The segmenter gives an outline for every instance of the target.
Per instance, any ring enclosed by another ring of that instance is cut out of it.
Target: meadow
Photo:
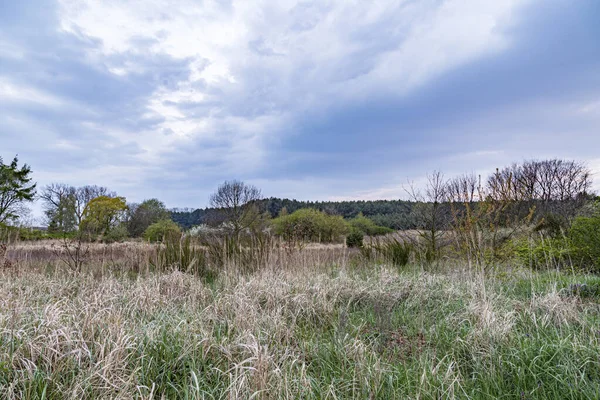
[[[11,243],[1,255],[0,290],[0,397],[4,399],[374,399],[508,398],[523,399],[594,399],[600,397],[600,278],[573,271],[547,269],[538,271],[515,264],[499,264],[482,268],[448,258],[424,264],[413,256],[407,266],[396,266],[383,258],[366,256],[363,252],[340,245],[310,245],[300,248],[287,248],[271,242],[251,269],[230,257],[210,279],[185,266],[159,262],[165,246],[140,242],[91,244],[81,271],[69,269],[60,241]],[[188,264],[199,263],[194,249]]]

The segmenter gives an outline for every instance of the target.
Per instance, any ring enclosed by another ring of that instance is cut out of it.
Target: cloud
[[[241,178],[262,186],[266,195],[316,198],[401,197],[401,183],[437,168],[450,174],[473,170],[484,171],[514,160],[532,157],[566,157],[592,159],[600,113],[600,53],[597,4],[590,0],[581,2],[526,0],[490,1],[467,0],[385,1],[227,1],[45,0],[41,2],[10,2],[0,8],[0,122],[4,156],[16,153],[32,165],[41,184],[57,181],[106,184],[134,201],[158,196],[172,206],[203,206],[216,185],[224,179]]]

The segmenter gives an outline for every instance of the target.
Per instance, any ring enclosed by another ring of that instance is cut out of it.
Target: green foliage
[[[291,214],[282,216],[272,220],[273,227],[276,234],[291,242],[319,242],[326,243],[337,242],[347,233],[348,229],[347,225],[341,216],[333,216],[317,210],[311,209],[300,209]]]
[[[393,238],[385,238],[387,239],[377,240],[374,241],[365,249],[369,255],[373,253],[377,256],[382,257],[385,261],[390,263],[397,267],[402,267],[407,265],[410,261],[410,257],[414,250],[414,246],[410,243],[406,241]]]
[[[341,216],[345,219],[352,219],[362,212],[367,217],[374,221],[378,225],[387,227],[395,230],[406,229],[412,229],[416,227],[411,215],[411,209],[414,203],[406,201],[396,200],[360,201],[322,202],[302,201],[276,198],[270,198],[257,201],[253,203],[261,210],[267,211],[272,218],[280,217],[283,209],[283,215],[292,213],[301,209],[309,208]],[[210,223],[211,216],[216,210],[209,208],[192,210],[186,209],[172,211],[171,218],[186,230],[196,225]]]
[[[363,241],[364,235],[362,231],[355,229],[354,229],[347,235],[346,239],[346,243],[347,247],[352,248],[362,248],[363,246]]]
[[[80,226],[80,230],[95,234],[107,234],[122,218],[124,213],[127,209],[126,200],[122,197],[117,197],[113,198],[106,196],[100,196],[91,200],[87,205],[84,211],[82,221]]]
[[[385,244],[383,248],[384,250],[383,252],[388,259],[393,265],[401,267],[402,266],[406,266],[410,260],[410,256],[413,250],[412,245],[406,242],[395,239],[389,239]]]
[[[32,177],[30,177],[31,171],[30,167],[26,164],[19,168],[18,165],[18,159],[16,156],[10,164],[4,164],[0,156],[0,223],[5,223],[12,220],[16,220],[19,216],[20,208],[24,202],[29,202],[33,201],[36,194],[36,184],[31,184]]]
[[[592,216],[588,217],[577,217],[572,224],[569,235],[573,249],[573,257],[575,262],[580,263],[584,267],[588,267],[598,271],[600,270],[600,205],[596,204],[596,210]]]
[[[155,242],[164,241],[172,239],[179,239],[181,236],[181,230],[178,225],[174,222],[170,220],[165,219],[157,222],[149,226],[144,233],[143,238],[151,242]]]
[[[543,232],[551,237],[556,238],[562,235],[566,230],[566,220],[558,215],[552,213],[548,213],[541,218],[538,222],[534,230],[538,232]]]
[[[132,205],[129,207],[127,221],[127,228],[131,237],[138,237],[142,236],[149,226],[159,221],[170,219],[170,214],[163,202],[162,202],[157,199],[150,199],[138,204]]]
[[[105,234],[101,240],[106,243],[122,242],[129,237],[129,233],[125,224],[120,224],[113,227],[107,232]]]
[[[598,299],[600,298],[600,283],[596,282],[591,282],[589,283],[574,283],[569,285],[568,288],[567,293],[573,296],[577,296],[583,299],[587,298]]]
[[[514,240],[507,245],[507,252],[513,254],[524,265],[536,270],[551,269],[561,268],[569,265],[570,261],[571,247],[568,241],[560,238],[542,237]]]
[[[354,218],[348,221],[349,224],[353,230],[359,231],[363,233],[364,235],[373,236],[383,235],[394,232],[394,230],[383,226],[379,226],[375,224],[372,220],[364,216],[361,212]]]
[[[74,237],[77,233],[73,232],[66,233],[62,232],[51,232],[33,228],[10,226],[0,223],[0,242],[8,242],[8,243],[20,241],[34,241],[54,239],[61,239]]]
[[[54,207],[45,211],[46,216],[49,220],[48,229],[49,232],[54,232],[58,233],[75,231],[77,228],[76,199],[74,195],[68,194],[69,195],[62,196]]]

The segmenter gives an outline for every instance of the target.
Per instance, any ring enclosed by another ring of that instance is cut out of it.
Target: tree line
[[[440,172],[429,174],[426,186],[418,190],[409,186],[406,191],[410,200],[346,201],[304,201],[276,198],[263,198],[259,188],[237,181],[225,181],[210,198],[210,207],[203,209],[181,209],[169,210],[159,199],[150,199],[138,204],[128,204],[124,198],[105,187],[91,185],[76,187],[62,183],[53,183],[44,187],[37,193],[37,185],[31,181],[31,168],[26,164],[20,167],[16,156],[10,163],[4,164],[0,158],[0,223],[6,224],[17,219],[25,204],[39,198],[43,203],[45,217],[49,232],[66,233],[84,230],[98,236],[139,237],[152,225],[162,221],[171,220],[185,230],[197,225],[226,226],[236,235],[252,226],[260,226],[265,219],[274,219],[306,209],[316,210],[325,215],[338,216],[345,220],[366,218],[376,226],[397,230],[416,229],[421,230],[435,253],[439,232],[456,227],[457,221],[467,225],[475,219],[502,228],[519,225],[515,222],[528,221],[539,225],[541,229],[565,229],[583,206],[591,200],[591,172],[584,163],[560,159],[523,161],[498,169],[487,177],[466,174],[448,179]]]
[[[375,200],[339,201],[305,201],[290,199],[272,197],[256,200],[256,205],[275,219],[284,209],[289,214],[301,209],[314,209],[330,215],[337,215],[347,219],[355,218],[360,214],[370,219],[378,225],[397,230],[410,229],[416,228],[416,222],[411,212],[414,205],[414,201],[398,200]],[[210,224],[218,210],[211,207],[196,209],[173,209],[170,217],[181,226],[186,229],[203,224]]]

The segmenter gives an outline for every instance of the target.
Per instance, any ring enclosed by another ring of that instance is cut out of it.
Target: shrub
[[[563,267],[569,263],[571,248],[568,241],[560,239],[540,236],[539,238],[532,238],[512,241],[508,247],[522,264],[537,270]]]
[[[550,213],[547,213],[537,224],[535,227],[535,231],[544,232],[551,237],[556,238],[562,235],[565,230],[566,226],[566,220],[558,215]]]
[[[349,228],[341,216],[333,216],[314,209],[300,209],[291,214],[278,217],[272,221],[274,232],[288,241],[321,242],[327,243],[338,242],[347,232]]]
[[[391,263],[396,266],[404,266],[408,264],[412,250],[413,250],[412,245],[406,242],[395,239],[390,239],[385,243],[384,248],[384,254]]]
[[[163,203],[157,199],[144,200],[141,204],[130,204],[127,213],[127,230],[132,237],[138,237],[142,236],[146,229],[151,225],[161,220],[165,220],[170,218],[170,214]]]
[[[574,221],[569,232],[569,236],[572,246],[573,258],[576,263],[580,263],[582,267],[590,267],[596,271],[600,270],[600,212],[596,212],[592,217],[577,217]]]
[[[127,228],[124,224],[120,224],[110,229],[103,237],[102,241],[106,243],[123,242],[128,236],[128,232]]]
[[[198,238],[210,236],[220,236],[224,234],[224,229],[217,227],[212,227],[206,224],[202,224],[191,227],[186,233],[194,237],[198,237]]]
[[[356,217],[348,221],[349,224],[354,230],[359,231],[366,235],[370,236],[374,236],[383,235],[394,232],[394,230],[383,226],[379,226],[375,224],[372,220],[366,217],[360,212]]]
[[[346,238],[346,243],[347,247],[352,248],[362,248],[363,246],[363,240],[364,236],[362,232],[362,231],[355,229],[350,232]]]
[[[410,257],[414,249],[412,244],[395,238],[389,238],[385,240],[378,240],[371,245],[371,247],[377,255],[381,256],[386,261],[398,267],[406,266],[410,262]]]
[[[149,226],[144,233],[144,239],[153,242],[164,241],[171,238],[179,239],[181,236],[181,230],[178,225],[174,222],[170,220],[162,220]]]

